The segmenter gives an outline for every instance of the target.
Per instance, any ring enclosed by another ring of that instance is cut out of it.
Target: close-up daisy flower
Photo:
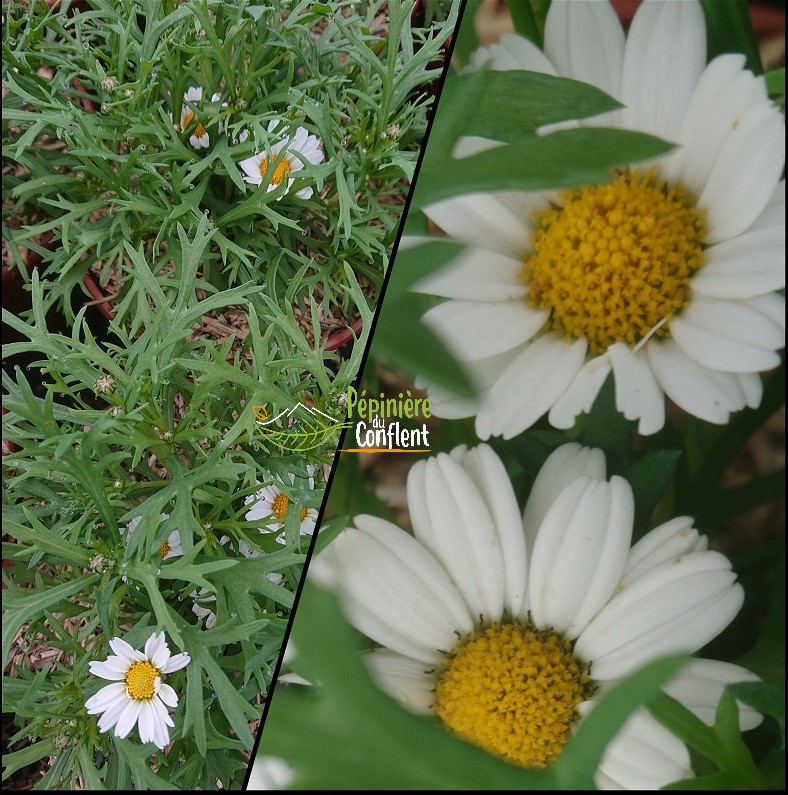
[[[286,181],[288,192],[294,180],[293,174],[309,164],[316,165],[322,163],[324,158],[320,140],[314,135],[309,134],[305,128],[298,127],[293,134],[288,128],[279,132],[280,120],[272,120],[267,127],[267,133],[277,133],[281,138],[264,152],[260,152],[240,162],[240,166],[245,173],[245,182],[260,186],[264,181],[268,181],[267,192],[273,191]],[[314,190],[308,186],[297,190],[294,196],[304,199],[310,199]]]
[[[354,527],[345,528],[313,564],[312,574],[337,589],[349,622],[381,646],[366,655],[374,677],[385,691],[412,711],[435,715],[452,733],[514,764],[541,770],[554,762],[580,722],[614,684],[661,656],[699,651],[731,622],[743,603],[743,591],[726,556],[710,550],[689,517],[678,517],[655,528],[630,548],[634,513],[634,498],[627,480],[615,476],[606,481],[603,452],[571,443],[556,449],[540,471],[522,515],[503,463],[486,444],[470,450],[463,446],[415,464],[408,473],[407,494],[413,536],[381,518],[357,515]],[[684,744],[642,709],[633,714],[606,751],[595,776],[599,788],[652,789],[693,776],[689,753]],[[718,661],[694,659],[664,689],[709,724],[726,684],[758,679],[742,667]],[[762,717],[750,708],[740,708],[741,729],[757,726]]]
[[[187,653],[171,655],[163,632],[149,636],[141,653],[124,640],[116,637],[108,642],[115,654],[102,661],[90,661],[89,666],[90,672],[113,683],[104,687],[85,702],[89,715],[99,715],[98,728],[102,733],[114,728],[115,737],[125,739],[137,724],[141,743],[153,742],[161,751],[169,742],[169,727],[175,726],[166,707],[177,708],[178,696],[171,686],[162,682],[162,675],[172,673],[185,667],[191,660]]]
[[[245,504],[253,506],[245,515],[246,521],[259,523],[264,526],[261,530],[272,531],[279,531],[284,528],[284,523],[291,500],[276,483],[264,487],[245,498]],[[315,509],[303,506],[297,506],[293,505],[299,510],[300,535],[311,536],[315,529],[317,514]],[[310,490],[314,488],[314,478],[310,476],[308,482]],[[294,484],[295,478],[291,473],[289,483]],[[277,540],[284,545],[285,540],[278,535]]]
[[[195,118],[194,112],[187,102],[196,105],[202,101],[203,91],[201,87],[190,87],[184,95],[184,102],[181,111],[180,129],[185,132],[187,128]],[[196,149],[204,148],[208,148],[210,144],[210,137],[203,124],[199,121],[189,139],[191,146]],[[218,96],[214,94],[213,101],[217,100]]]
[[[178,530],[173,530],[161,545],[160,552],[163,561],[165,560],[183,555],[180,534]],[[121,534],[127,530],[131,534],[139,525],[142,519],[141,515],[130,519],[127,528],[120,527]],[[169,514],[161,513],[159,522],[163,522],[169,519]]]
[[[784,284],[784,123],[779,109],[769,100],[764,79],[745,69],[744,55],[722,54],[706,65],[706,28],[700,3],[650,0],[640,5],[627,36],[608,2],[552,2],[546,21],[544,52],[517,34],[503,34],[498,43],[477,52],[471,65],[499,70],[529,70],[590,82],[622,103],[624,109],[584,122],[648,132],[677,145],[667,156],[612,173],[610,181],[555,193],[515,192],[463,195],[425,207],[426,215],[452,239],[468,245],[452,264],[415,287],[419,291],[451,299],[429,310],[423,318],[465,367],[477,389],[477,399],[461,399],[442,388],[427,385],[434,415],[450,418],[475,416],[477,436],[513,438],[547,413],[553,427],[572,428],[579,413],[588,412],[608,374],[613,372],[617,408],[647,436],[665,425],[665,395],[690,414],[712,423],[725,424],[733,411],[761,404],[761,372],[778,366],[784,339],[784,297],[777,292]],[[466,139],[460,146],[466,152],[494,144]]]

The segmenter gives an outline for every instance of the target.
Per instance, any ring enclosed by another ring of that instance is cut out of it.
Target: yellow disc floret
[[[553,633],[515,624],[497,624],[472,634],[466,642],[454,649],[445,661],[436,686],[433,708],[444,724],[462,738],[514,763],[530,768],[543,768],[555,760],[570,736],[571,726],[576,717],[576,708],[588,694],[588,678],[583,665],[574,658],[569,641],[563,640]]]
[[[165,540],[162,544],[160,548],[160,553],[162,558],[165,558],[171,551],[171,546],[168,540]]]
[[[300,523],[304,522],[308,516],[309,510],[305,507],[300,509],[299,519]]]
[[[285,494],[279,492],[272,502],[272,512],[277,519],[284,520],[286,516],[289,500]]]
[[[681,186],[673,187],[655,179],[653,170],[641,178],[635,170],[617,173],[612,183],[565,191],[560,196],[561,207],[550,207],[536,215],[539,226],[531,241],[535,252],[525,260],[520,276],[529,284],[530,301],[535,308],[550,310],[549,326],[572,338],[587,337],[591,354],[599,354],[618,341],[634,346],[658,325],[660,335],[667,332],[666,320],[687,304],[688,286],[692,275],[703,263],[704,218]]]
[[[204,126],[200,123],[198,123],[195,129],[194,135],[198,138],[201,138],[206,135],[207,132]]]
[[[129,697],[138,701],[146,701],[153,698],[155,691],[155,681],[160,675],[160,671],[147,660],[133,663],[128,670],[125,678],[126,690]]]
[[[290,162],[285,158],[278,163],[270,180],[270,184],[275,185],[280,185],[289,175],[292,170]],[[268,159],[263,157],[260,163],[260,174],[262,179],[265,179],[268,171]]]

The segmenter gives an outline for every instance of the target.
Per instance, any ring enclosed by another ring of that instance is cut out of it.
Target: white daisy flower
[[[554,762],[579,722],[595,705],[598,695],[652,660],[672,653],[693,653],[717,636],[740,610],[744,594],[725,556],[709,550],[688,517],[680,517],[655,528],[630,549],[635,502],[628,482],[617,476],[605,481],[605,464],[602,452],[568,444],[553,452],[537,478],[522,518],[503,464],[490,447],[459,448],[413,465],[406,486],[414,536],[388,522],[371,516],[358,516],[313,564],[311,572],[338,590],[350,622],[381,646],[366,657],[380,686],[412,711],[436,714],[453,733],[509,761],[530,768],[543,768]],[[596,785],[628,789],[657,788],[692,775],[688,748],[644,710],[638,710],[610,744],[599,767]],[[748,670],[726,663],[695,659],[665,689],[708,723],[727,683],[757,679]],[[746,707],[740,713],[742,729],[757,725],[761,716]]]
[[[245,514],[246,521],[265,523],[264,529],[278,531],[284,527],[284,523],[291,500],[276,483],[261,489],[245,498],[245,504],[254,506]],[[300,535],[311,536],[314,532],[318,512],[312,508],[295,506],[299,509]],[[314,479],[311,475],[308,480],[310,490],[314,488]],[[290,474],[290,484],[294,483],[295,479],[294,475]],[[277,537],[278,541],[284,545],[285,539]]]
[[[784,286],[784,122],[778,109],[768,99],[764,80],[744,70],[745,56],[726,53],[705,66],[705,21],[698,2],[643,2],[626,37],[614,12],[606,2],[552,2],[546,22],[544,54],[526,40],[511,33],[477,55],[475,62],[496,68],[533,70],[590,82],[624,103],[625,109],[586,122],[646,131],[680,146],[652,164],[614,173],[611,182],[553,194],[513,192],[465,195],[428,206],[424,212],[452,238],[469,246],[448,268],[425,280],[415,289],[451,299],[428,311],[423,320],[445,340],[477,386],[478,400],[463,400],[439,387],[428,389],[434,415],[451,418],[475,416],[478,437],[514,437],[547,413],[553,427],[571,428],[579,414],[589,410],[607,375],[613,371],[617,408],[647,436],[664,427],[666,395],[688,413],[713,423],[726,424],[732,411],[761,404],[761,372],[777,366],[784,341],[785,300],[776,291]],[[463,148],[491,145],[478,139]]]
[[[287,128],[281,132],[281,139],[270,147],[266,152],[258,153],[240,162],[240,166],[245,173],[244,181],[258,186],[265,180],[269,180],[267,190],[269,192],[274,190],[287,180],[288,191],[294,180],[293,173],[303,169],[305,163],[316,165],[322,163],[324,158],[320,140],[314,135],[310,135],[303,127],[298,127],[293,135]],[[310,187],[303,187],[294,194],[299,198],[310,199],[314,190]],[[272,120],[267,127],[268,133],[274,133],[280,124],[279,120]],[[275,164],[273,174],[268,176],[269,164]]]
[[[184,103],[181,110],[180,128],[184,132],[194,119],[195,115],[191,107],[185,103],[188,102],[197,105],[202,101],[203,91],[201,87],[190,87],[184,95]],[[202,123],[198,122],[189,140],[190,145],[195,149],[208,148],[210,144],[210,138],[208,133]],[[215,94],[211,100],[217,101],[218,95]]]
[[[206,588],[201,588],[190,593],[190,596],[193,600],[192,611],[200,620],[205,619],[205,629],[211,629],[216,626],[217,616],[212,608],[215,608],[217,599],[216,594],[211,592]],[[247,558],[253,558],[261,556],[263,554],[250,549],[244,541],[239,541],[240,552]],[[284,578],[282,574],[275,572],[271,572],[266,575],[267,579],[275,584],[279,584]],[[244,552],[243,547],[249,552]]]
[[[99,715],[98,728],[103,733],[115,727],[114,735],[121,739],[128,736],[137,723],[141,743],[153,742],[161,751],[170,742],[168,727],[175,726],[166,707],[177,708],[178,697],[172,687],[162,682],[161,676],[184,668],[191,660],[187,653],[171,654],[163,632],[149,636],[142,653],[120,638],[114,638],[108,643],[115,654],[103,661],[93,661],[89,663],[90,672],[113,683],[104,687],[85,702],[89,715]]]
[[[180,535],[178,530],[173,530],[162,544],[160,548],[160,553],[163,560],[183,555]],[[136,529],[142,520],[142,516],[138,516],[131,519],[126,528],[120,527],[120,533],[127,531],[131,533]],[[160,522],[163,522],[169,518],[169,514],[163,513],[160,516]]]
[[[210,604],[212,608],[216,606],[216,594],[203,587],[197,591],[193,591],[190,595],[194,601],[192,608],[192,612],[200,619],[205,619],[205,628],[210,629],[214,627],[216,623],[216,613],[206,605]]]

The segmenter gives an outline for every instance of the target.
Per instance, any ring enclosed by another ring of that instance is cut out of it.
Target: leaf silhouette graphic
[[[318,422],[301,421],[286,429],[264,428],[264,435],[281,448],[290,452],[306,452],[326,445],[332,437],[336,437],[342,429],[353,426],[353,422],[323,424]]]

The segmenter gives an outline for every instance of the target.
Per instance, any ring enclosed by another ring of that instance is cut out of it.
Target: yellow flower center
[[[126,674],[125,681],[127,694],[133,699],[139,701],[146,701],[151,699],[155,692],[155,681],[160,675],[160,671],[147,660],[133,663]]]
[[[162,558],[166,557],[171,551],[171,547],[167,539],[162,544],[160,548],[160,553]]]
[[[198,123],[195,129],[194,135],[198,138],[200,138],[206,135],[206,130],[204,126],[200,123]]]
[[[308,515],[308,508],[301,508],[299,516],[299,520],[302,524],[306,519]]]
[[[571,726],[576,717],[576,707],[591,693],[584,666],[573,657],[570,642],[550,632],[516,624],[495,624],[487,629],[474,632],[464,644],[454,649],[445,661],[436,686],[433,709],[447,727],[463,739],[507,760],[528,768],[544,768],[555,760],[570,737]]]
[[[276,185],[280,185],[289,175],[292,170],[292,166],[285,157],[278,163],[270,180],[269,184]],[[266,178],[268,167],[268,159],[264,156],[260,163],[260,174],[262,179]]]
[[[272,513],[280,520],[284,520],[286,516],[289,500],[285,494],[279,493],[273,501],[272,504]]]
[[[185,108],[182,115],[182,127],[184,130],[190,124],[194,117],[194,113],[190,108]]]
[[[636,171],[618,172],[612,183],[565,191],[560,196],[562,207],[550,207],[536,215],[540,227],[531,240],[535,252],[525,260],[520,275],[529,285],[530,301],[534,307],[550,311],[549,327],[572,338],[587,337],[591,354],[599,354],[618,341],[634,346],[659,324],[658,334],[667,333],[666,320],[688,303],[687,294],[691,276],[703,263],[704,212],[699,212],[682,186],[672,187],[655,179],[653,170],[641,178]]]

